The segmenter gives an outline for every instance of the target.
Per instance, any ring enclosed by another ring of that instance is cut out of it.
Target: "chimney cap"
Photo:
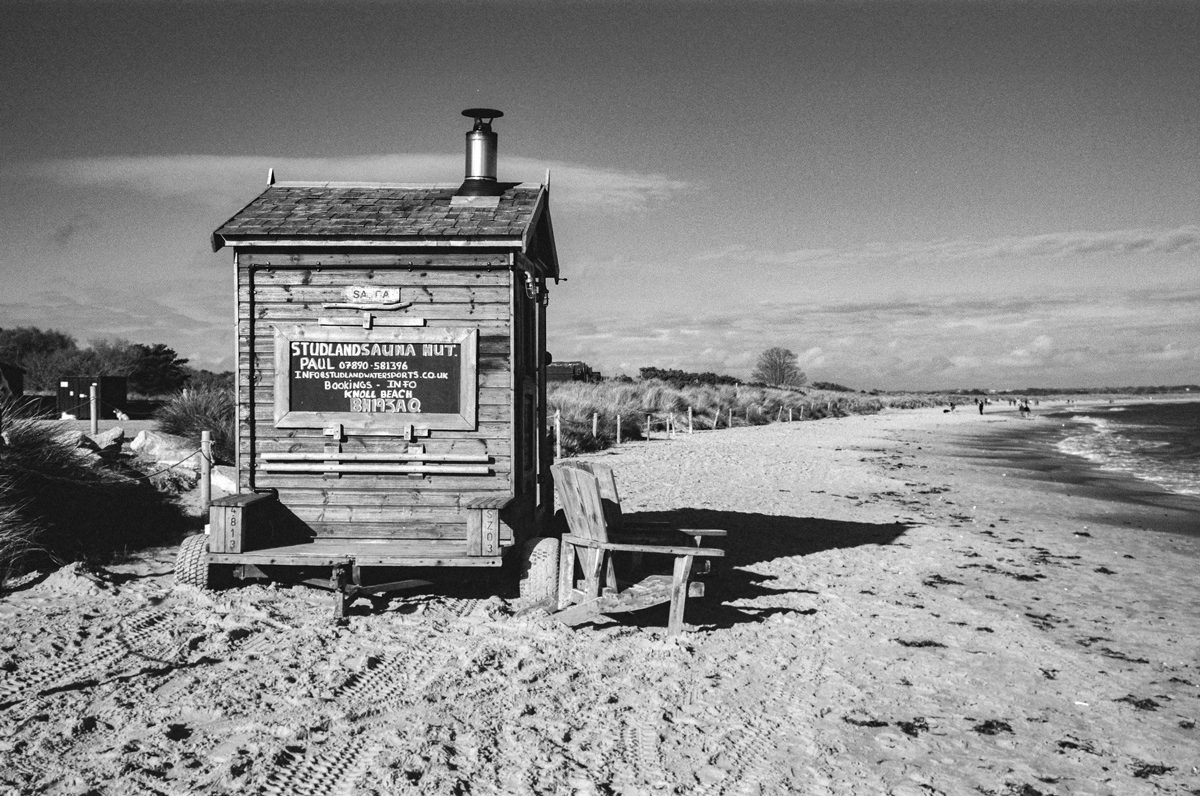
[[[503,112],[495,109],[487,108],[470,108],[462,111],[462,115],[471,118],[475,119],[477,126],[481,124],[489,125],[495,119],[503,117]]]

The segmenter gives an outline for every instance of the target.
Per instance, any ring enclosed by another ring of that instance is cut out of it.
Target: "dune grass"
[[[723,429],[732,426],[760,425],[787,420],[799,421],[877,412],[887,408],[912,408],[936,405],[945,401],[944,397],[931,395],[873,395],[822,390],[791,390],[741,385],[691,385],[678,388],[656,378],[631,382],[609,381],[596,383],[560,382],[549,385],[548,402],[551,416],[560,411],[563,454],[570,455],[607,448],[615,443],[617,418],[621,418],[621,440],[644,439],[648,414],[655,431],[660,430],[667,415],[671,415],[677,428],[686,429],[688,410],[692,410],[692,425],[695,430]],[[597,435],[592,435],[593,415],[597,415]]]
[[[0,448],[0,582],[35,568],[78,560],[86,560],[171,538],[182,529],[182,514],[135,471],[102,461],[99,456],[79,446],[80,433],[72,422],[42,420],[27,406],[8,404],[2,407],[2,429],[4,441]]]
[[[221,462],[230,463],[234,461],[236,439],[235,430],[236,409],[232,390],[219,386],[185,390],[175,395],[155,411],[154,417],[161,431],[187,438],[198,447],[202,431],[207,430],[211,432],[214,458]]]

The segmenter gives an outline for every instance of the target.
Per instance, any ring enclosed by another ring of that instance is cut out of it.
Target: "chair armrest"
[[[600,542],[569,534],[564,534],[560,541],[576,546],[613,551],[636,552],[681,556],[686,555],[709,557],[721,557],[725,556],[725,551],[717,548],[689,547],[642,544],[630,544],[611,542]]]
[[[680,527],[667,523],[660,523],[656,521],[623,521],[621,526],[615,530],[619,533],[630,532],[628,533],[643,532],[655,533],[666,532],[679,532],[690,536],[709,537],[725,537],[729,533],[723,529],[697,529]]]

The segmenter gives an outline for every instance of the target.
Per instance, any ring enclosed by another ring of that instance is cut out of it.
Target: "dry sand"
[[[153,550],[97,576],[72,567],[0,600],[0,793],[490,793],[1119,794],[1200,792],[1200,650],[1197,540],[1097,520],[1114,507],[1065,489],[1045,487],[998,467],[953,455],[949,435],[1025,422],[1012,415],[934,410],[740,429],[632,444],[594,457],[616,466],[627,508],[730,530],[728,563],[706,598],[689,603],[690,632],[675,640],[664,637],[665,610],[652,610],[635,621],[567,629],[545,613],[451,586],[373,608],[362,600],[344,628],[331,623],[331,595],[303,588],[251,586],[213,594],[170,588],[174,549]]]

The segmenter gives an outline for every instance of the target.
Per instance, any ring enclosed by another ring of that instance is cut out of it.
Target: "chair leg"
[[[602,551],[596,551],[600,554],[603,555],[606,561],[605,572],[605,591],[616,594],[619,590],[613,559],[613,554]]]
[[[603,591],[602,579],[605,573],[605,568],[608,558],[606,551],[599,549],[588,549],[585,556],[585,598],[589,599],[600,596]]]
[[[674,562],[671,599],[668,626],[668,635],[675,635],[682,632],[685,606],[690,575],[694,559],[694,555],[677,556]]]

